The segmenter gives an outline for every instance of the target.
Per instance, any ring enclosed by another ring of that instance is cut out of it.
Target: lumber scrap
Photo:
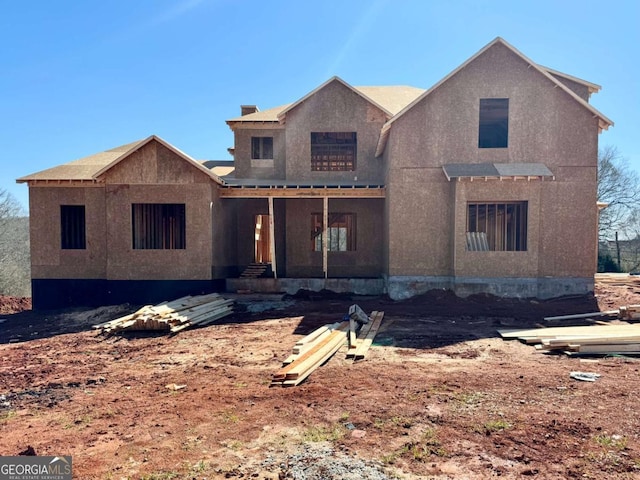
[[[381,324],[382,320],[384,316],[384,312],[375,312],[376,315],[371,323],[371,327],[363,339],[361,344],[357,348],[353,356],[354,360],[359,360],[363,359],[366,355],[376,336]]]
[[[611,316],[615,316],[620,319],[625,320],[640,320],[640,305],[634,305],[621,306],[617,309],[605,311],[567,315],[545,317],[544,320],[548,322],[575,319],[582,319],[596,317]]]
[[[298,384],[306,378],[317,368],[323,364],[343,346],[347,338],[347,333],[349,326],[349,322],[342,322],[326,336],[316,341],[303,353],[299,355],[296,359],[273,374],[271,385],[292,386]]]
[[[215,293],[197,296],[187,296],[171,301],[165,301],[155,305],[146,305],[133,313],[93,326],[94,329],[99,329],[100,333],[108,335],[123,331],[163,331],[175,333],[195,325],[205,325],[231,314],[233,310],[233,300],[228,300]]]
[[[624,324],[613,324],[566,327],[555,327],[519,330],[498,330],[502,337],[506,339],[516,338],[528,344],[535,344],[536,350],[544,352],[564,352],[568,354],[612,354],[616,353],[633,354],[640,354],[640,324]]]

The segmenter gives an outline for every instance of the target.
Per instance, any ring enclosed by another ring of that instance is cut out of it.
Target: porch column
[[[277,279],[276,257],[275,242],[274,214],[273,201],[273,197],[269,195],[268,199],[269,219],[269,232],[270,246],[271,266],[275,279]]]
[[[325,280],[328,276],[328,254],[327,256],[328,248],[328,197],[324,196],[323,199],[323,229],[322,242],[323,264],[323,270]]]

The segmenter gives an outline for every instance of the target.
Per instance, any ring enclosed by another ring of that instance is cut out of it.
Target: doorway
[[[271,263],[271,250],[269,228],[269,215],[260,214],[255,216],[255,239],[254,241],[255,263]]]

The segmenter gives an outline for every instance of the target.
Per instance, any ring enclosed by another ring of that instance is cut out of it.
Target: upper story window
[[[273,137],[251,137],[251,159],[273,159]]]
[[[186,249],[186,243],[185,204],[161,204],[133,203],[132,208],[132,239],[133,249]]]
[[[509,98],[489,98],[487,99],[480,99],[479,128],[479,133],[478,148],[508,148],[508,122]]]
[[[354,171],[356,167],[356,159],[357,145],[356,132],[311,132],[311,171]]]
[[[86,249],[86,230],[85,209],[85,205],[60,205],[61,234],[61,249]]]

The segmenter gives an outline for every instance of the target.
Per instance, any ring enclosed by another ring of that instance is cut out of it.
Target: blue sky
[[[257,104],[262,110],[297,100],[335,74],[353,85],[410,85],[427,89],[499,35],[535,62],[603,86],[601,92],[591,97],[591,103],[616,124],[600,136],[600,145],[616,145],[633,169],[640,172],[640,1],[546,0],[531,1],[325,0],[312,2],[301,0],[245,1],[235,0],[75,0],[3,1],[0,6],[0,187],[8,190],[27,208],[28,186],[14,184],[18,177],[156,134],[197,159],[231,159],[227,151],[234,139],[224,120],[238,116],[240,104]]]

